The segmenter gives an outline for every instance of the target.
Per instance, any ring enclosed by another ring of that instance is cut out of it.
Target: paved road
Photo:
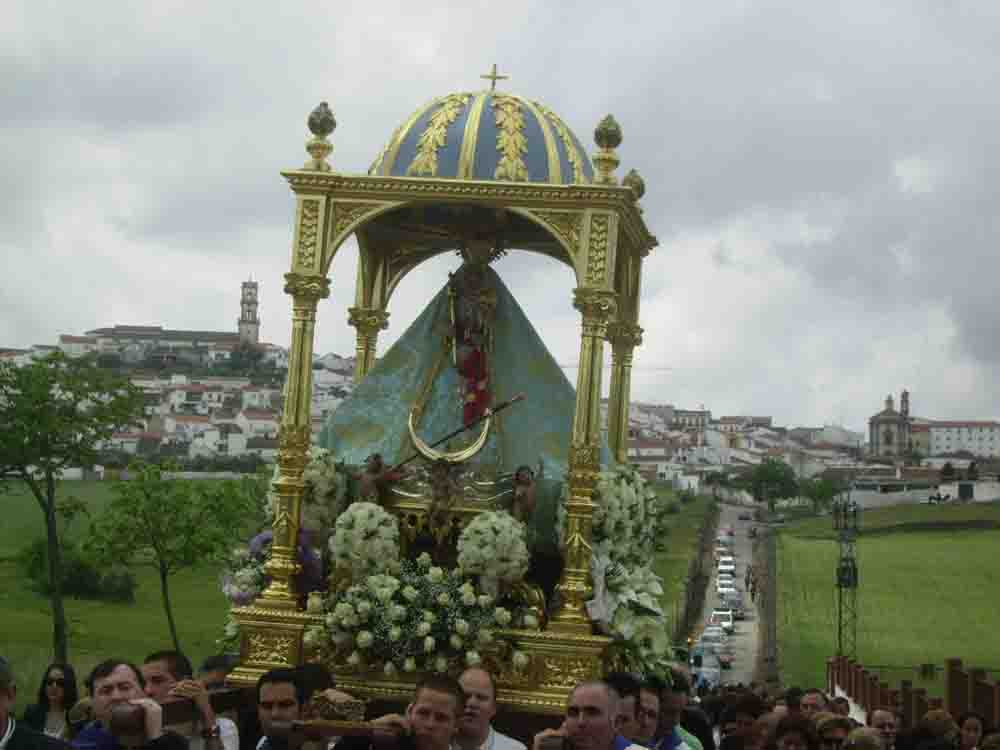
[[[747,616],[746,620],[736,622],[736,630],[730,641],[734,648],[734,657],[732,670],[722,670],[722,681],[748,683],[753,679],[757,658],[757,651],[759,646],[758,629],[759,620],[756,605],[750,602],[749,593],[744,591],[744,600]],[[738,516],[743,512],[752,513],[753,509],[743,508],[726,504],[720,504],[719,532],[730,527],[735,531],[734,548],[737,568],[735,578],[738,587],[742,590],[746,566],[751,564],[752,542],[747,533],[753,522],[738,520]],[[706,594],[703,616],[697,632],[703,628],[713,608],[717,605],[719,598],[716,592],[716,578],[714,570]]]

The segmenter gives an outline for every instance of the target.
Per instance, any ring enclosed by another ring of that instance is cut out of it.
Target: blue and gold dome
[[[448,178],[467,180],[489,180],[559,184],[590,184],[594,175],[592,164],[580,141],[557,115],[542,104],[494,90],[475,93],[456,93],[436,99],[417,110],[398,128],[368,172],[372,175],[383,176]]]

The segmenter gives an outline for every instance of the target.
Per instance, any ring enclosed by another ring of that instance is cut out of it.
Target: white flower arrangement
[[[666,619],[660,600],[663,593],[662,580],[652,569],[655,553],[665,548],[667,525],[666,500],[648,486],[642,476],[632,467],[620,467],[614,471],[601,472],[594,496],[591,572],[594,588],[593,599],[586,604],[591,618],[604,632],[615,638],[615,648],[623,662],[631,668],[644,673],[662,673],[672,656]],[[557,529],[564,535],[566,488],[560,505]]]
[[[335,567],[350,573],[352,580],[357,581],[371,575],[393,572],[399,568],[399,527],[395,517],[376,504],[368,502],[354,502],[337,519],[334,533],[329,542]]]
[[[232,606],[244,606],[250,603],[260,595],[266,585],[266,576],[263,566],[263,560],[255,558],[246,544],[234,549],[223,573],[221,587],[222,592],[227,598]]]
[[[479,513],[462,531],[457,544],[459,569],[463,574],[479,576],[482,587],[488,592],[496,595],[499,583],[509,583],[522,580],[529,567],[529,555],[525,539],[526,533],[525,525],[505,511]]]
[[[481,593],[472,582],[454,571],[447,573],[431,565],[429,559],[403,563],[396,574],[375,574],[360,580],[341,593],[326,597],[323,629],[326,642],[333,651],[337,660],[352,668],[375,670],[387,675],[425,670],[445,672],[453,667],[478,665],[483,660],[479,649],[495,643],[499,629],[524,618],[522,610],[496,606],[494,598]],[[310,645],[321,638],[313,633],[309,637]]]

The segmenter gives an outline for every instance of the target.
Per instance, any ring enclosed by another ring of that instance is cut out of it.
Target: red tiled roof
[[[936,421],[930,423],[929,427],[934,428],[955,428],[978,427],[1000,427],[1000,423],[993,421]]]
[[[209,416],[195,415],[171,415],[171,418],[178,422],[199,423],[208,423],[211,421]]]
[[[85,343],[96,344],[96,338],[92,337],[84,336],[60,335],[60,343]]]

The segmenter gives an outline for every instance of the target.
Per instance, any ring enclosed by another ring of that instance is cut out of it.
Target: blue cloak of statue
[[[428,445],[462,425],[465,381],[456,369],[452,338],[455,332],[455,303],[447,283],[406,331],[330,416],[321,434],[319,443],[348,464],[361,464],[368,455],[380,452],[388,466],[409,457],[414,451],[407,427],[410,410],[417,408],[416,433]],[[494,306],[488,328],[488,386],[493,406],[523,392],[527,399],[496,415],[484,448],[468,462],[468,467],[503,476],[521,465],[541,467],[546,478],[562,480],[567,470],[567,457],[575,405],[574,389],[499,276],[488,266],[481,277]],[[477,439],[480,424],[441,448],[450,451],[457,451]],[[602,445],[602,463],[607,463],[607,448]]]

